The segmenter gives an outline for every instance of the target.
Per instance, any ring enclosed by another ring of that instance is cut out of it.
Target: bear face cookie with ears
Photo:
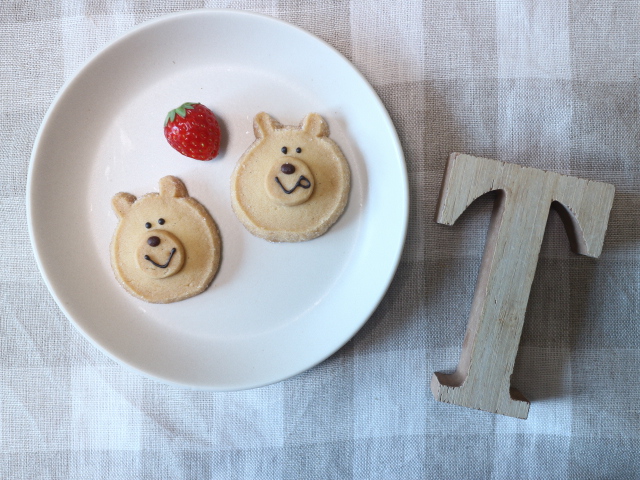
[[[186,188],[182,181],[172,176],[166,176],[159,180],[159,193],[149,193],[138,199],[129,193],[117,193],[112,200],[112,205],[119,219],[111,244],[111,265],[117,280],[133,296],[151,303],[169,303],[183,300],[203,292],[210,284],[219,268],[221,253],[221,240],[216,224],[205,208],[197,201],[189,196]]]
[[[260,112],[254,119],[254,131],[256,139],[239,160],[231,179],[231,196],[233,210],[241,222],[252,234],[273,242],[295,242],[313,239],[325,233],[339,218],[347,203],[350,186],[350,170],[347,162],[339,147],[329,137],[329,127],[323,118],[315,113],[307,114],[299,127],[281,125],[266,113]]]

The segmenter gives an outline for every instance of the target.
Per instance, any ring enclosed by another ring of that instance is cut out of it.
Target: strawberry
[[[210,109],[199,103],[187,102],[167,114],[164,125],[164,134],[170,145],[182,155],[199,160],[210,160],[217,156],[220,144],[220,129],[216,117]]]

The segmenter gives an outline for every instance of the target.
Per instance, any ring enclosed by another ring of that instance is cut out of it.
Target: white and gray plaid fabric
[[[640,478],[640,129],[640,3],[629,1],[391,1],[168,1],[57,0],[44,2],[9,0],[0,3],[0,255],[0,478],[235,479]],[[162,385],[131,372],[100,353],[69,324],[48,293],[33,258],[26,228],[25,189],[30,151],[40,122],[59,88],[91,54],[137,24],[167,12],[202,7],[238,8],[262,12],[302,27],[336,47],[369,79],[389,111],[402,141],[410,174],[411,216],[405,252],[388,294],[364,328],[341,351],[310,371],[269,387],[234,393],[206,393]],[[529,419],[523,421],[436,402],[427,387],[432,371],[454,369],[460,352],[491,209],[491,199],[479,199],[452,228],[436,225],[433,219],[445,161],[452,150],[498,159],[615,184],[617,191],[603,253],[597,261],[571,254],[560,219],[551,214],[533,286],[513,382],[532,402]]]

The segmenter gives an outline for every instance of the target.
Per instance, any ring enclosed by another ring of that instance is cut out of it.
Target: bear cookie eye
[[[301,148],[299,147],[296,148],[296,153],[301,153]]]
[[[165,222],[166,221],[162,218],[161,217],[158,221],[159,226],[160,225],[163,225]]]
[[[284,154],[286,154],[288,150],[286,146],[284,146],[281,148],[281,152]]]
[[[152,225],[151,224],[150,222],[146,222],[145,225],[146,228],[149,229],[150,229]]]

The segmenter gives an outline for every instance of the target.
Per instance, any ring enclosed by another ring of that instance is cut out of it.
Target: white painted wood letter
[[[526,308],[550,208],[556,207],[565,223],[573,252],[596,258],[601,252],[614,194],[612,185],[497,161],[454,153],[450,157],[443,183],[437,214],[437,223],[452,225],[473,201],[487,192],[499,191],[492,216],[459,364],[454,374],[434,373],[431,388],[436,400],[524,419],[528,417],[529,403],[524,396],[510,386],[510,382],[523,325]]]

